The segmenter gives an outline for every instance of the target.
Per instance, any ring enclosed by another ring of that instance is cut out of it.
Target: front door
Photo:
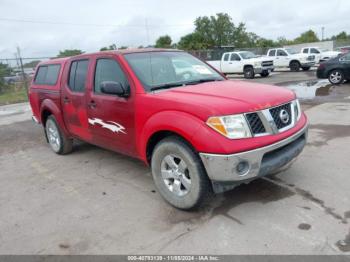
[[[90,138],[88,130],[88,123],[86,103],[86,96],[87,78],[89,66],[89,59],[80,59],[78,60],[73,60],[68,63],[65,70],[62,85],[61,104],[63,108],[63,114],[66,126],[66,127],[70,133],[77,137],[90,142]]]
[[[281,49],[277,49],[275,61],[275,66],[278,67],[287,67],[289,66],[289,62],[288,55],[285,51]]]
[[[88,93],[87,103],[88,109],[88,120],[90,133],[93,135],[94,143],[106,148],[108,148],[126,154],[133,155],[135,154],[134,119],[134,94],[131,89],[130,82],[126,74],[120,65],[117,56],[113,55],[105,55],[103,56],[96,56],[94,60],[93,78],[91,88]],[[106,94],[101,91],[101,84],[106,81],[120,82],[124,88],[131,90],[129,97],[120,97],[116,95]]]

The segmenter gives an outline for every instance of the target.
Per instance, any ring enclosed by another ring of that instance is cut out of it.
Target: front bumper
[[[316,62],[314,61],[310,62],[301,62],[301,66],[304,67],[310,67],[315,66]]]
[[[281,168],[289,163],[298,156],[305,146],[307,138],[308,127],[306,124],[301,130],[289,137],[274,144],[259,148],[254,150],[228,155],[200,153],[200,156],[209,177],[213,182],[215,192],[222,192],[240,184],[277,171]],[[215,187],[215,185],[224,185],[226,184],[228,188],[226,190],[226,186]]]
[[[274,70],[274,66],[268,66],[264,67],[257,67],[259,68],[254,67],[254,73],[259,74],[265,71],[267,71],[272,72],[270,71]]]

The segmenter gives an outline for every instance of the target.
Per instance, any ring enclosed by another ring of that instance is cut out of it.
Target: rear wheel
[[[302,70],[305,71],[309,71],[310,69],[310,67],[302,67]]]
[[[300,69],[300,63],[297,61],[292,61],[290,64],[290,70],[294,72],[298,72]]]
[[[341,84],[344,80],[344,75],[342,71],[338,69],[336,69],[331,71],[328,77],[329,82],[332,84]]]
[[[67,154],[71,152],[73,147],[73,140],[66,137],[65,135],[60,129],[54,116],[50,115],[47,120],[45,124],[45,130],[47,138],[48,141],[53,151],[58,154]]]
[[[248,66],[244,68],[244,77],[247,79],[253,79],[255,75],[254,70],[252,66]]]
[[[269,76],[269,72],[267,71],[263,71],[260,75],[262,76],[260,77],[265,77]]]
[[[195,208],[204,203],[207,198],[212,192],[211,184],[200,159],[196,152],[183,140],[177,137],[168,137],[159,142],[153,152],[151,163],[153,180],[159,192],[164,199],[172,205],[180,209],[187,210]]]

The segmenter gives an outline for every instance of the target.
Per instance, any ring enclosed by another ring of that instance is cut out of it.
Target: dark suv
[[[317,70],[317,77],[320,78],[328,78],[331,84],[340,84],[344,82],[344,80],[349,80],[350,78],[350,53],[349,53],[342,55],[330,60],[320,64]]]

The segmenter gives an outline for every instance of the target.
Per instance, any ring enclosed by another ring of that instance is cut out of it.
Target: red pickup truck
[[[241,81],[231,81],[212,67],[189,54],[178,50],[150,49],[136,49],[138,50],[109,51],[51,60],[39,64],[29,92],[34,121],[43,125],[48,143],[56,154],[65,154],[70,152],[75,138],[140,159],[150,165],[155,185],[162,197],[175,207],[182,209],[189,209],[199,206],[212,193],[224,192],[238,185],[269,174],[277,172],[291,162],[302,150],[306,142],[307,134],[307,121],[293,92],[279,87]]]

